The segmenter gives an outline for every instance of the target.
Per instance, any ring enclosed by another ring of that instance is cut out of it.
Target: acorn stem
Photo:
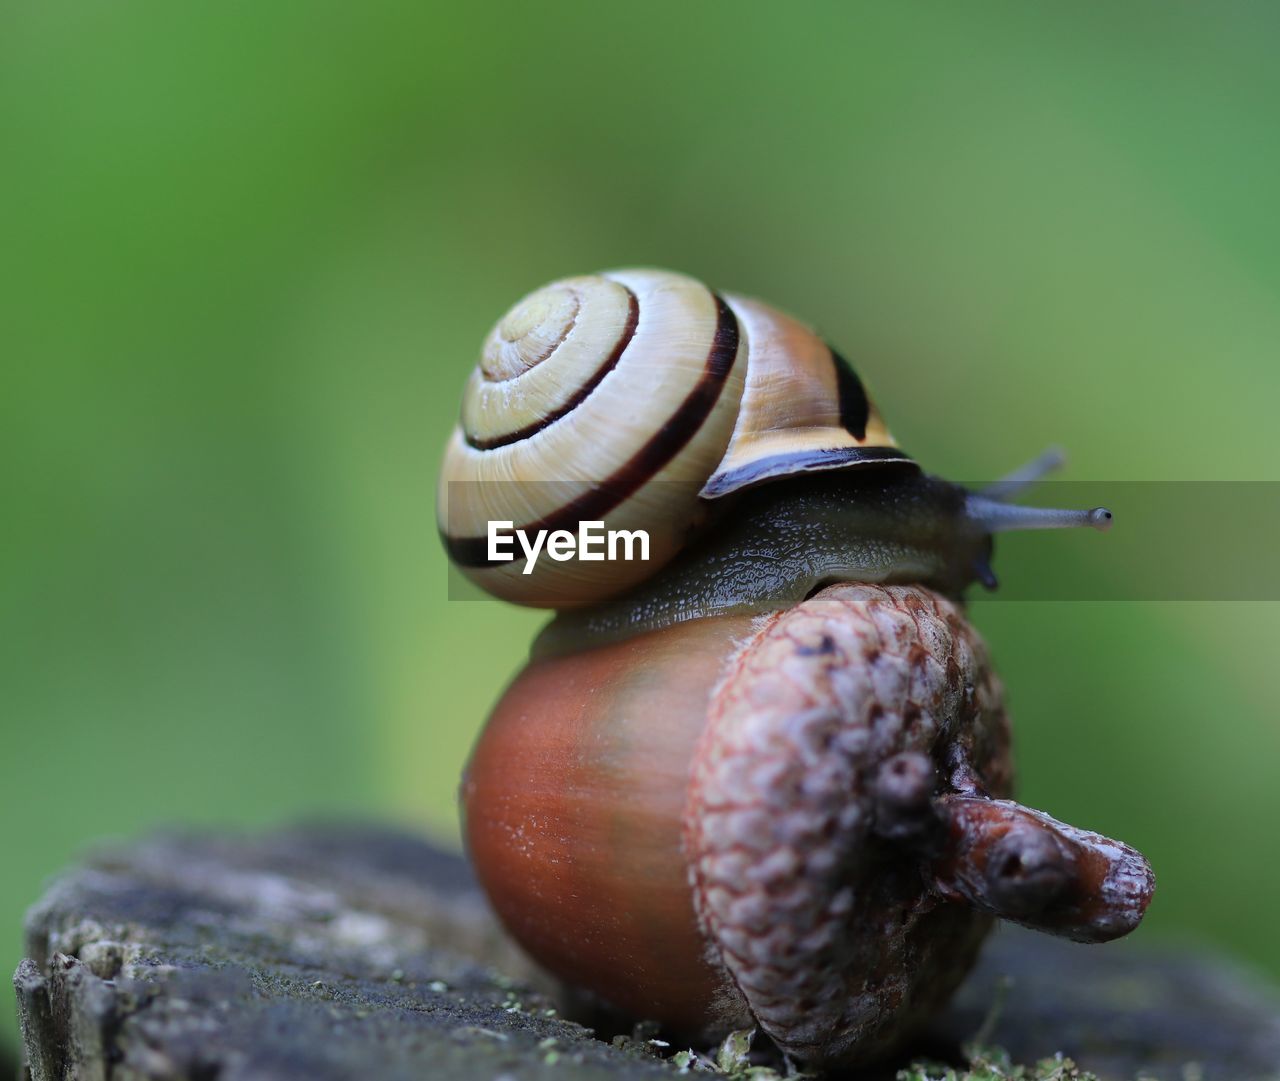
[[[1005,501],[1010,499],[1036,484],[1050,474],[1060,469],[1066,464],[1067,456],[1063,448],[1055,445],[1049,447],[1036,458],[1009,473],[1004,477],[983,489],[981,495],[986,498],[999,501]]]
[[[1110,529],[1113,519],[1112,513],[1103,507],[1080,510],[1031,507],[1006,503],[981,495],[971,494],[966,497],[966,515],[991,533],[1019,530],[1089,527],[1102,531]]]
[[[1104,942],[1129,933],[1140,921],[1154,891],[1154,877],[1145,857],[1122,843],[1058,822],[1049,816],[1016,803],[977,796],[946,795],[932,802],[946,829],[942,849],[928,864],[938,890],[944,895],[1034,929],[1083,942]]]

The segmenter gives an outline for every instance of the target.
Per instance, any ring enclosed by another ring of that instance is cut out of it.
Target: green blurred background
[[[1280,480],[1275,424],[1280,330],[1279,8],[1263,4],[469,5],[400,4],[4,5],[0,10],[0,446],[4,526],[0,533],[0,972],[17,964],[21,913],[49,876],[90,842],[170,823],[264,824],[315,814],[389,817],[454,842],[454,783],[474,733],[542,617],[492,604],[449,602],[433,507],[434,473],[464,377],[491,322],[522,293],[556,276],[622,264],[664,264],[770,300],[815,322],[858,363],[903,444],[931,468],[957,478],[990,478],[1056,440],[1072,450],[1071,480]],[[973,609],[1009,684],[1026,801],[1141,846],[1157,868],[1161,888],[1141,936],[1205,939],[1280,974],[1275,915],[1280,612],[1274,604],[982,603]],[[1031,535],[1004,542],[1020,573],[1055,574]],[[1105,574],[1105,540],[1071,549]],[[14,1040],[11,998],[0,1000],[0,1033]]]

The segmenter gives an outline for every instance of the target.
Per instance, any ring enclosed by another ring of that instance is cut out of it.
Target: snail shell
[[[469,578],[500,598],[537,607],[565,608],[589,604],[620,594],[664,567],[708,518],[712,501],[771,479],[820,470],[912,462],[900,451],[853,369],[810,329],[759,301],[715,292],[691,277],[659,270],[622,270],[560,280],[525,297],[492,329],[465,390],[461,416],[446,449],[439,490],[439,526],[452,560]],[[607,529],[647,530],[651,542],[647,562],[541,562],[527,575],[518,562],[489,559],[487,523],[510,521],[516,530],[574,530],[586,520],[604,522]]]
[[[703,618],[575,653],[542,656],[525,668],[499,702],[473,753],[462,787],[467,848],[482,883],[510,933],[549,971],[636,1017],[654,1018],[685,1034],[757,1024],[786,1052],[808,1064],[846,1064],[877,1058],[928,1017],[964,976],[995,913],[1088,942],[1113,937],[1137,925],[1153,883],[1143,857],[1124,845],[1068,827],[1010,801],[1009,731],[1000,688],[981,640],[953,603],[922,587],[845,584],[773,616]]]

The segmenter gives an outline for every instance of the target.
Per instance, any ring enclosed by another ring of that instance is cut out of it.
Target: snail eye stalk
[[[1058,446],[1051,446],[1038,456],[982,490],[981,495],[988,499],[1004,502],[1013,498],[1038,483],[1049,475],[1063,468],[1067,462],[1066,450]]]
[[[1067,460],[1063,448],[1054,446],[1047,449],[1039,456],[978,493],[970,493],[966,499],[966,516],[990,533],[1023,530],[1087,527],[1106,532],[1112,527],[1113,515],[1107,508],[1099,507],[1082,510],[1037,508],[1013,504],[1009,501],[1062,467]]]
[[[966,499],[965,515],[991,533],[1024,530],[1088,527],[1101,531],[1109,530],[1113,522],[1112,512],[1104,507],[1077,510],[1031,507],[1006,503],[979,495],[969,495]]]

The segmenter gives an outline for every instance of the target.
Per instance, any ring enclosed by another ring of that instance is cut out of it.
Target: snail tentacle
[[[1021,530],[1052,529],[1086,527],[1105,532],[1113,525],[1113,513],[1104,506],[1080,510],[1032,507],[1002,502],[971,493],[966,500],[966,515],[989,533]]]
[[[1049,447],[1038,456],[983,489],[980,494],[989,499],[1004,501],[1011,499],[1037,484],[1047,476],[1062,469],[1068,463],[1065,448],[1055,445]]]

